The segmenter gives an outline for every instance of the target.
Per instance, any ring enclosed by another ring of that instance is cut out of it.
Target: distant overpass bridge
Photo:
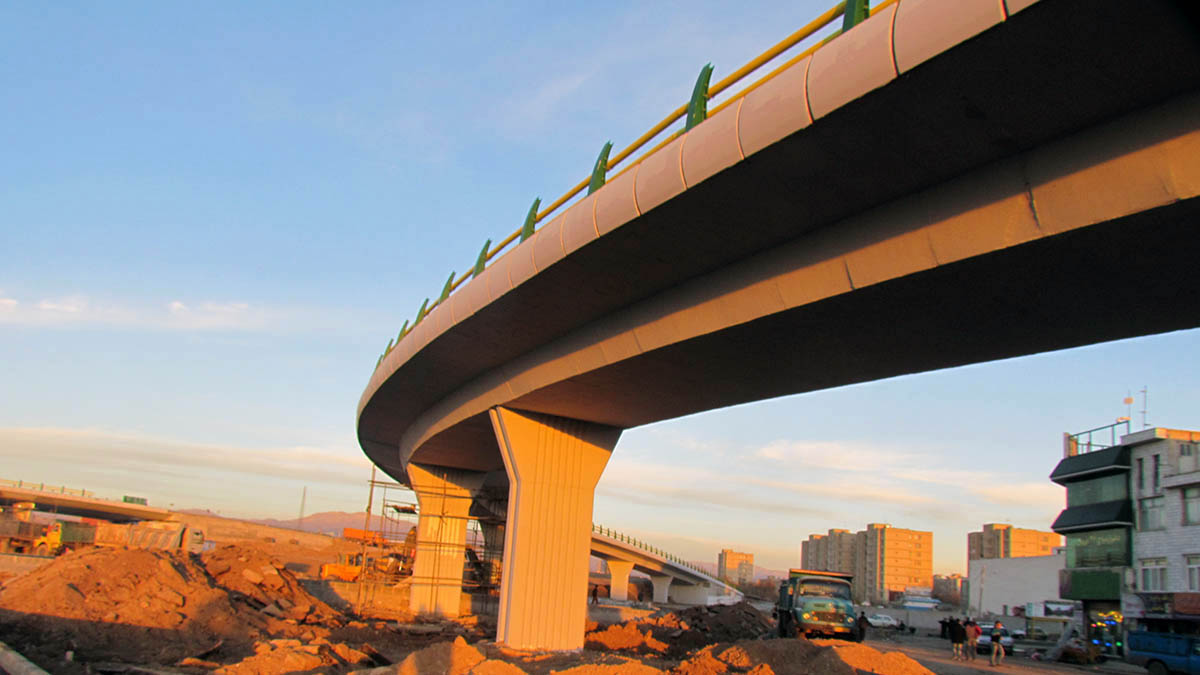
[[[1194,2],[1167,0],[888,0],[861,21],[862,0],[851,0],[792,36],[801,40],[840,17],[844,34],[795,56],[766,77],[708,111],[706,100],[796,41],[791,38],[711,87],[702,74],[694,100],[611,159],[603,152],[591,177],[543,211],[532,208],[525,229],[483,251],[469,275],[452,275],[432,309],[427,301],[382,355],[358,404],[358,438],[366,454],[389,475],[430,493],[471,495],[488,475],[501,477],[508,494],[498,641],[513,647],[568,649],[581,647],[594,487],[623,429],[719,407],[900,375],[1200,326],[1200,255],[1200,46]],[[616,166],[685,114],[690,124],[609,177]],[[421,504],[427,533],[453,543],[458,533]],[[585,187],[590,193],[558,210]]]
[[[62,487],[47,487],[43,484],[34,484],[17,481],[1,481],[0,486],[0,505],[7,506],[23,502],[33,502],[39,511],[82,517],[101,519],[118,523],[148,520],[167,520],[171,514],[168,510],[132,503],[120,502],[97,498],[81,490],[75,490]]]
[[[623,534],[601,526],[593,525],[590,554],[606,561],[611,580],[610,598],[619,601],[627,600],[627,589],[630,572],[634,570],[648,575],[654,588],[653,602],[660,603],[698,604],[702,605],[735,603],[744,599],[741,592],[674,555]]]

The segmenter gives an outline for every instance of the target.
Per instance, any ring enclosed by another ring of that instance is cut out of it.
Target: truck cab
[[[863,638],[856,625],[854,609],[851,598],[851,575],[841,573],[799,569],[791,569],[787,580],[781,582],[776,609],[780,637],[819,636],[834,637],[858,641]]]
[[[1144,667],[1153,675],[1168,675],[1168,673],[1180,673],[1188,675],[1200,675],[1200,636],[1140,631],[1132,631],[1126,637],[1126,660],[1130,663]]]

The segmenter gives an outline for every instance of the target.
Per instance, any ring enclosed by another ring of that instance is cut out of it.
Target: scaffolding
[[[410,487],[396,482],[376,480],[374,469],[370,481],[365,533],[360,560],[364,563],[358,578],[355,607],[360,615],[380,615],[392,610],[407,611],[412,592],[429,593],[432,598],[442,588],[459,587],[470,596],[472,614],[498,611],[498,597],[504,536],[503,529],[504,519],[496,514],[507,498],[507,494],[494,494],[486,489],[474,498],[451,494],[445,491],[419,493]],[[440,530],[466,519],[466,539],[464,545],[442,543],[445,538]],[[427,577],[413,578],[413,569],[418,555],[431,555],[435,562]],[[427,504],[425,515],[430,517],[426,527],[432,528],[425,542],[418,540],[421,503]],[[465,510],[454,500],[471,499],[467,517],[451,515]],[[394,592],[406,588],[409,597],[402,608],[394,606],[404,594]],[[372,529],[372,519],[378,527]]]

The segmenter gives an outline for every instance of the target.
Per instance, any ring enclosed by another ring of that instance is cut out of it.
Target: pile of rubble
[[[484,641],[471,646],[460,637],[453,642],[443,642],[410,654],[401,664],[353,671],[357,675],[416,675],[432,673],[451,675],[807,675],[814,673],[833,675],[855,675],[868,672],[883,675],[933,675],[903,654],[881,652],[861,644],[785,639],[748,640],[708,645],[679,660],[662,659],[654,655],[619,655],[606,650],[585,649],[582,653],[562,654],[515,652]]]
[[[174,665],[209,670],[224,666],[227,673],[290,672],[300,663],[342,671],[353,666],[385,664],[391,662],[361,643],[354,646],[330,641],[334,632],[355,633],[338,612],[307,592],[283,565],[255,549],[226,545],[197,558],[180,552],[91,548],[63,555],[41,568],[5,582],[0,593],[0,638],[36,662],[54,665],[53,672],[86,672],[88,664],[119,663]]]
[[[681,656],[704,646],[716,643],[758,639],[773,632],[771,620],[748,603],[743,602],[735,605],[700,606],[674,611],[662,610],[643,619],[630,621],[600,629],[589,630],[585,637],[586,644],[595,648],[636,651],[640,653],[656,652],[671,656]]]

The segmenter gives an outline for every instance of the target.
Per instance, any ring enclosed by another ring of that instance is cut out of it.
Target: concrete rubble
[[[222,675],[265,675],[288,673],[519,675],[602,675],[680,675],[830,673],[872,672],[889,675],[925,675],[928,671],[901,654],[884,654],[864,645],[773,638],[773,621],[748,604],[659,611],[646,617],[607,626],[589,623],[582,652],[523,652],[494,644],[495,626],[490,618],[464,617],[451,622],[411,616],[398,623],[345,615],[309,593],[285,564],[255,545],[227,545],[197,556],[159,551],[91,548],[66,554],[35,570],[0,583],[0,638],[47,671],[57,673],[214,673]]]

